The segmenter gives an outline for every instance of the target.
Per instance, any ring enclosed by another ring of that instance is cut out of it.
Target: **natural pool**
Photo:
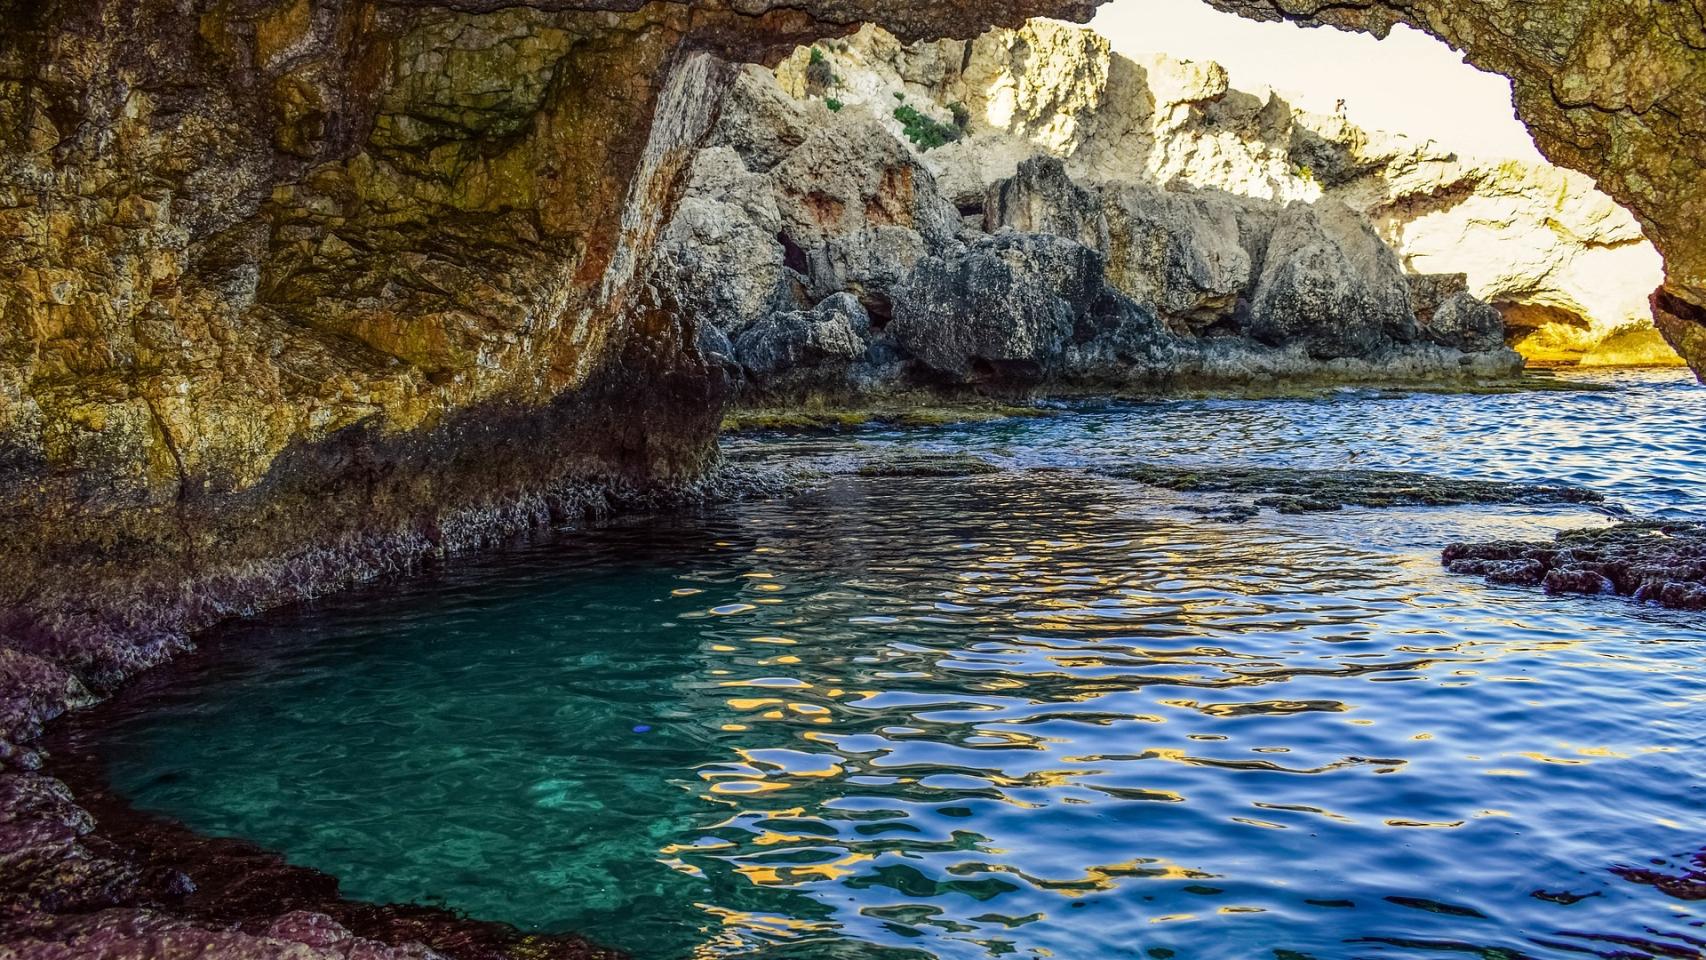
[[[1314,401],[1196,401],[1083,408],[1058,418],[825,438],[732,440],[732,458],[842,465],[896,448],[977,454],[1004,469],[963,478],[832,478],[797,496],[613,525],[236,626],[163,682],[143,685],[110,710],[103,751],[117,791],[204,832],[245,836],[340,877],[352,897],[437,903],[529,928],[578,931],[643,958],[768,957],[1622,957],[1703,955],[1706,908],[1615,872],[1627,866],[1677,872],[1706,838],[1706,659],[1699,616],[1589,598],[1558,599],[1443,574],[1436,557],[1444,542],[1598,523],[1602,514],[1578,506],[1367,510],[1221,524],[1177,509],[1189,500],[1086,470],[1118,461],[1377,467],[1595,487],[1638,514],[1706,516],[1706,392],[1680,373],[1615,374],[1616,392],[1468,396],[1346,394]]]

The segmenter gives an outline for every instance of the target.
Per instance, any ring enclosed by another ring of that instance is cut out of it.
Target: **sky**
[[[1298,106],[1317,112],[1332,112],[1338,99],[1345,99],[1347,117],[1364,127],[1390,130],[1436,141],[1460,153],[1475,156],[1539,158],[1538,152],[1513,112],[1509,80],[1471,67],[1439,39],[1400,25],[1386,41],[1333,29],[1251,21],[1210,8],[1199,0],[1115,0],[1105,5],[1092,25],[1121,53],[1163,52],[1182,59],[1218,61],[1226,67],[1234,88],[1272,87]]]

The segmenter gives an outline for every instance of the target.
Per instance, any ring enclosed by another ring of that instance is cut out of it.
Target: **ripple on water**
[[[789,501],[725,506],[698,516],[629,523],[234,628],[175,685],[116,703],[105,752],[119,790],[204,831],[241,834],[343,877],[346,893],[370,899],[435,901],[528,927],[581,930],[644,957],[1250,957],[1699,955],[1700,907],[1611,872],[1706,846],[1701,770],[1706,699],[1695,625],[1679,614],[1594,599],[1556,599],[1442,575],[1436,549],[1456,536],[1575,525],[1595,518],[1575,507],[1368,511],[1215,524],[1178,512],[1179,498],[1073,469],[1116,458],[1416,468],[1523,482],[1574,478],[1643,511],[1698,512],[1687,492],[1705,479],[1700,392],[1666,377],[1631,376],[1617,394],[1288,401],[1146,404],[932,433],[738,444],[737,456],[837,455],[892,443],[972,452],[1012,469],[969,478],[841,478]]]

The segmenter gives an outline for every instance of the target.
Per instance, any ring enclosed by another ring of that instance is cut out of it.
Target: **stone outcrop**
[[[1706,377],[1706,233],[1699,226],[1706,218],[1706,72],[1706,18],[1697,2],[1616,2],[1612,0],[1548,0],[1523,4],[1511,0],[1320,3],[1289,0],[1208,0],[1216,7],[1257,19],[1287,19],[1385,35],[1396,24],[1405,23],[1436,36],[1463,52],[1470,64],[1512,79],[1516,111],[1548,159],[1591,176],[1597,186],[1633,212],[1665,260],[1665,284],[1653,297],[1654,314],[1661,331],[1702,377]]]
[[[1265,381],[1384,382],[1509,374],[1522,362],[1502,344],[1498,312],[1469,294],[1463,277],[1422,292],[1366,217],[1332,197],[1272,199],[1180,185],[1170,189],[1140,180],[1080,184],[1056,156],[1034,155],[969,199],[950,202],[925,153],[906,146],[905,133],[862,107],[786,96],[768,71],[749,67],[731,85],[730,104],[698,158],[676,221],[664,229],[660,272],[671,300],[726,341],[734,389],[746,403],[763,405],[808,398],[863,401],[925,389],[1065,393],[1105,390],[1145,392],[1181,387],[1260,387]]]
[[[1512,343],[1533,360],[1596,363],[1678,362],[1655,329],[1650,294],[1663,278],[1662,262],[1634,217],[1579,173],[1530,162],[1459,157],[1432,144],[1359,128],[1340,117],[1306,113],[1271,93],[1234,90],[1220,66],[1156,56],[1135,60],[1114,54],[1102,36],[1066,25],[1036,21],[1017,30],[995,30],[974,40],[905,44],[871,27],[842,44],[818,45],[837,83],[819,96],[873,109],[898,134],[902,125],[890,117],[896,94],[942,123],[966,118],[966,136],[922,155],[952,200],[969,207],[1031,156],[1061,157],[1073,177],[1087,185],[1142,184],[1202,189],[1280,203],[1331,196],[1365,214],[1411,273],[1463,273],[1473,294],[1498,306],[1509,322]],[[803,73],[811,54],[797,52],[776,70],[785,89],[810,100]],[[1140,218],[1175,218],[1185,212],[1176,209],[1138,211]]]
[[[1706,610],[1706,525],[1683,522],[1641,522],[1562,532],[1551,542],[1503,541],[1452,544],[1442,553],[1442,561],[1452,573],[1481,576],[1493,584],[1537,586],[1552,594],[1618,595],[1679,610]]]
[[[1410,306],[1410,291],[1395,254],[1376,236],[1368,223],[1347,207],[1328,198],[1314,204],[1292,203],[1280,214],[1264,256],[1264,267],[1255,287],[1247,325],[1253,338],[1275,345],[1301,340],[1312,356],[1328,358],[1365,355],[1384,339],[1406,344],[1418,338],[1418,324]]]

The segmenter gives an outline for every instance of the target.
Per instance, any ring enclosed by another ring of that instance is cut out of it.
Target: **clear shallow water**
[[[734,458],[841,461],[898,446],[976,452],[1013,469],[971,479],[835,479],[799,497],[614,526],[236,627],[184,673],[120,703],[105,751],[118,790],[207,832],[243,835],[340,876],[357,898],[432,901],[531,928],[580,931],[643,957],[1437,957],[1701,956],[1706,907],[1619,877],[1612,868],[1678,862],[1706,845],[1706,669],[1699,619],[1613,600],[1555,599],[1442,574],[1436,552],[1447,540],[1600,522],[1577,507],[1367,511],[1221,525],[1178,511],[1179,498],[1079,470],[1129,459],[1396,467],[1505,479],[1565,479],[1600,488],[1636,512],[1699,515],[1706,474],[1706,392],[1675,375],[1637,374],[1614,393],[1148,404],[939,431],[731,443]]]

